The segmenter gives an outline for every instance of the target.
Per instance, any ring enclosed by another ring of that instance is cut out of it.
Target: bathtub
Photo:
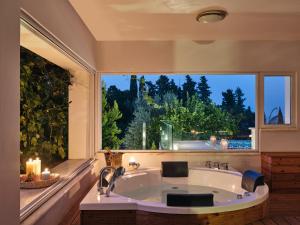
[[[154,224],[161,220],[160,224],[164,224],[164,220],[168,221],[177,218],[173,223],[165,223],[168,224],[182,224],[181,220],[190,222],[185,224],[201,224],[204,220],[212,224],[227,224],[223,221],[229,220],[228,224],[244,224],[263,218],[266,212],[266,201],[268,197],[268,185],[258,186],[254,193],[249,193],[241,188],[241,182],[242,176],[240,172],[202,168],[190,168],[188,178],[165,178],[161,177],[160,169],[154,168],[150,169],[140,169],[136,171],[127,173],[122,177],[117,180],[114,191],[109,198],[98,194],[96,184],[80,204],[80,208],[82,215],[82,222],[86,221],[91,218],[91,214],[103,215],[114,211],[118,211],[117,215],[123,215],[125,219],[127,215],[135,214],[131,219],[135,219],[137,224]],[[214,206],[206,207],[170,207],[166,205],[166,197],[167,193],[214,193]],[[223,218],[222,222],[217,222],[219,218]],[[123,218],[121,224],[126,224]],[[148,221],[144,221],[146,217]],[[115,222],[111,224],[119,224]],[[125,212],[132,212],[127,214]]]

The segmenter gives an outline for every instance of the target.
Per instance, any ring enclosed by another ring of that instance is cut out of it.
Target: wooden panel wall
[[[273,192],[279,191],[280,192],[300,192],[300,153],[262,153],[262,172],[265,176],[266,182],[269,186],[270,190]]]

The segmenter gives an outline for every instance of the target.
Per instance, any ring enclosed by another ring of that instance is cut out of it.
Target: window
[[[64,51],[26,22],[21,20],[20,38],[21,51],[20,58],[20,92],[21,96],[20,109],[20,178],[22,182],[20,193],[20,221],[22,221],[43,203],[45,202],[71,180],[81,170],[89,165],[90,160],[94,155],[93,143],[94,105],[94,86],[91,81],[92,77],[89,71],[81,64]],[[33,189],[25,189],[26,182],[42,179],[41,172],[47,168],[51,172],[60,174],[60,179],[54,184],[47,188]],[[26,165],[27,161],[31,162]]]
[[[256,135],[255,126],[256,96],[256,76],[252,74],[233,75],[229,74],[194,74],[190,75],[180,74],[157,75],[141,74],[134,75],[124,74],[102,74],[100,80],[102,87],[102,149],[139,150],[167,150],[171,151],[184,150],[192,151],[197,150],[228,150],[255,149]]]
[[[286,75],[265,75],[264,78],[264,125],[291,125],[291,77]]]

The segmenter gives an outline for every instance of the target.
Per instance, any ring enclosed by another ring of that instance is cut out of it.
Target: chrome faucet
[[[210,168],[212,167],[211,163],[212,165],[212,161],[206,161],[205,163],[205,167]]]
[[[98,185],[98,191],[100,194],[101,195],[105,194],[108,198],[110,196],[110,192],[113,190],[115,182],[117,179],[119,177],[125,174],[125,169],[122,167],[120,167],[116,169],[115,168],[110,166],[105,166],[107,167],[102,168],[100,172],[99,180]],[[104,186],[104,182],[105,180],[106,184]],[[104,192],[104,188],[106,187],[106,189]]]
[[[221,163],[221,168],[222,166],[224,170],[229,170],[229,163],[227,162],[223,163]]]

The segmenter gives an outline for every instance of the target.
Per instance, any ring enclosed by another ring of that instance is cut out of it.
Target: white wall
[[[0,224],[13,225],[19,224],[19,134],[20,130],[19,125],[19,117],[20,113],[19,108],[20,101],[19,96],[19,79],[20,75],[19,58],[20,53],[19,46],[19,1],[1,0],[0,5],[0,90],[0,156],[0,169],[1,173],[0,178],[1,185],[0,186]]]
[[[90,140],[90,136],[94,135],[90,133],[90,126],[89,122],[90,118],[90,93],[93,89],[90,86],[90,79],[92,75],[81,70],[73,72],[72,74],[74,77],[72,86],[70,86],[69,91],[69,99],[71,102],[69,106],[69,129],[68,133],[69,139],[69,159],[85,159],[90,157]]]
[[[73,8],[67,0],[35,1],[37,0],[21,0],[21,7],[26,11],[33,17],[50,32],[64,43],[71,49],[81,57],[87,61],[92,67],[95,67],[95,46],[96,42],[94,38],[84,24]]]

